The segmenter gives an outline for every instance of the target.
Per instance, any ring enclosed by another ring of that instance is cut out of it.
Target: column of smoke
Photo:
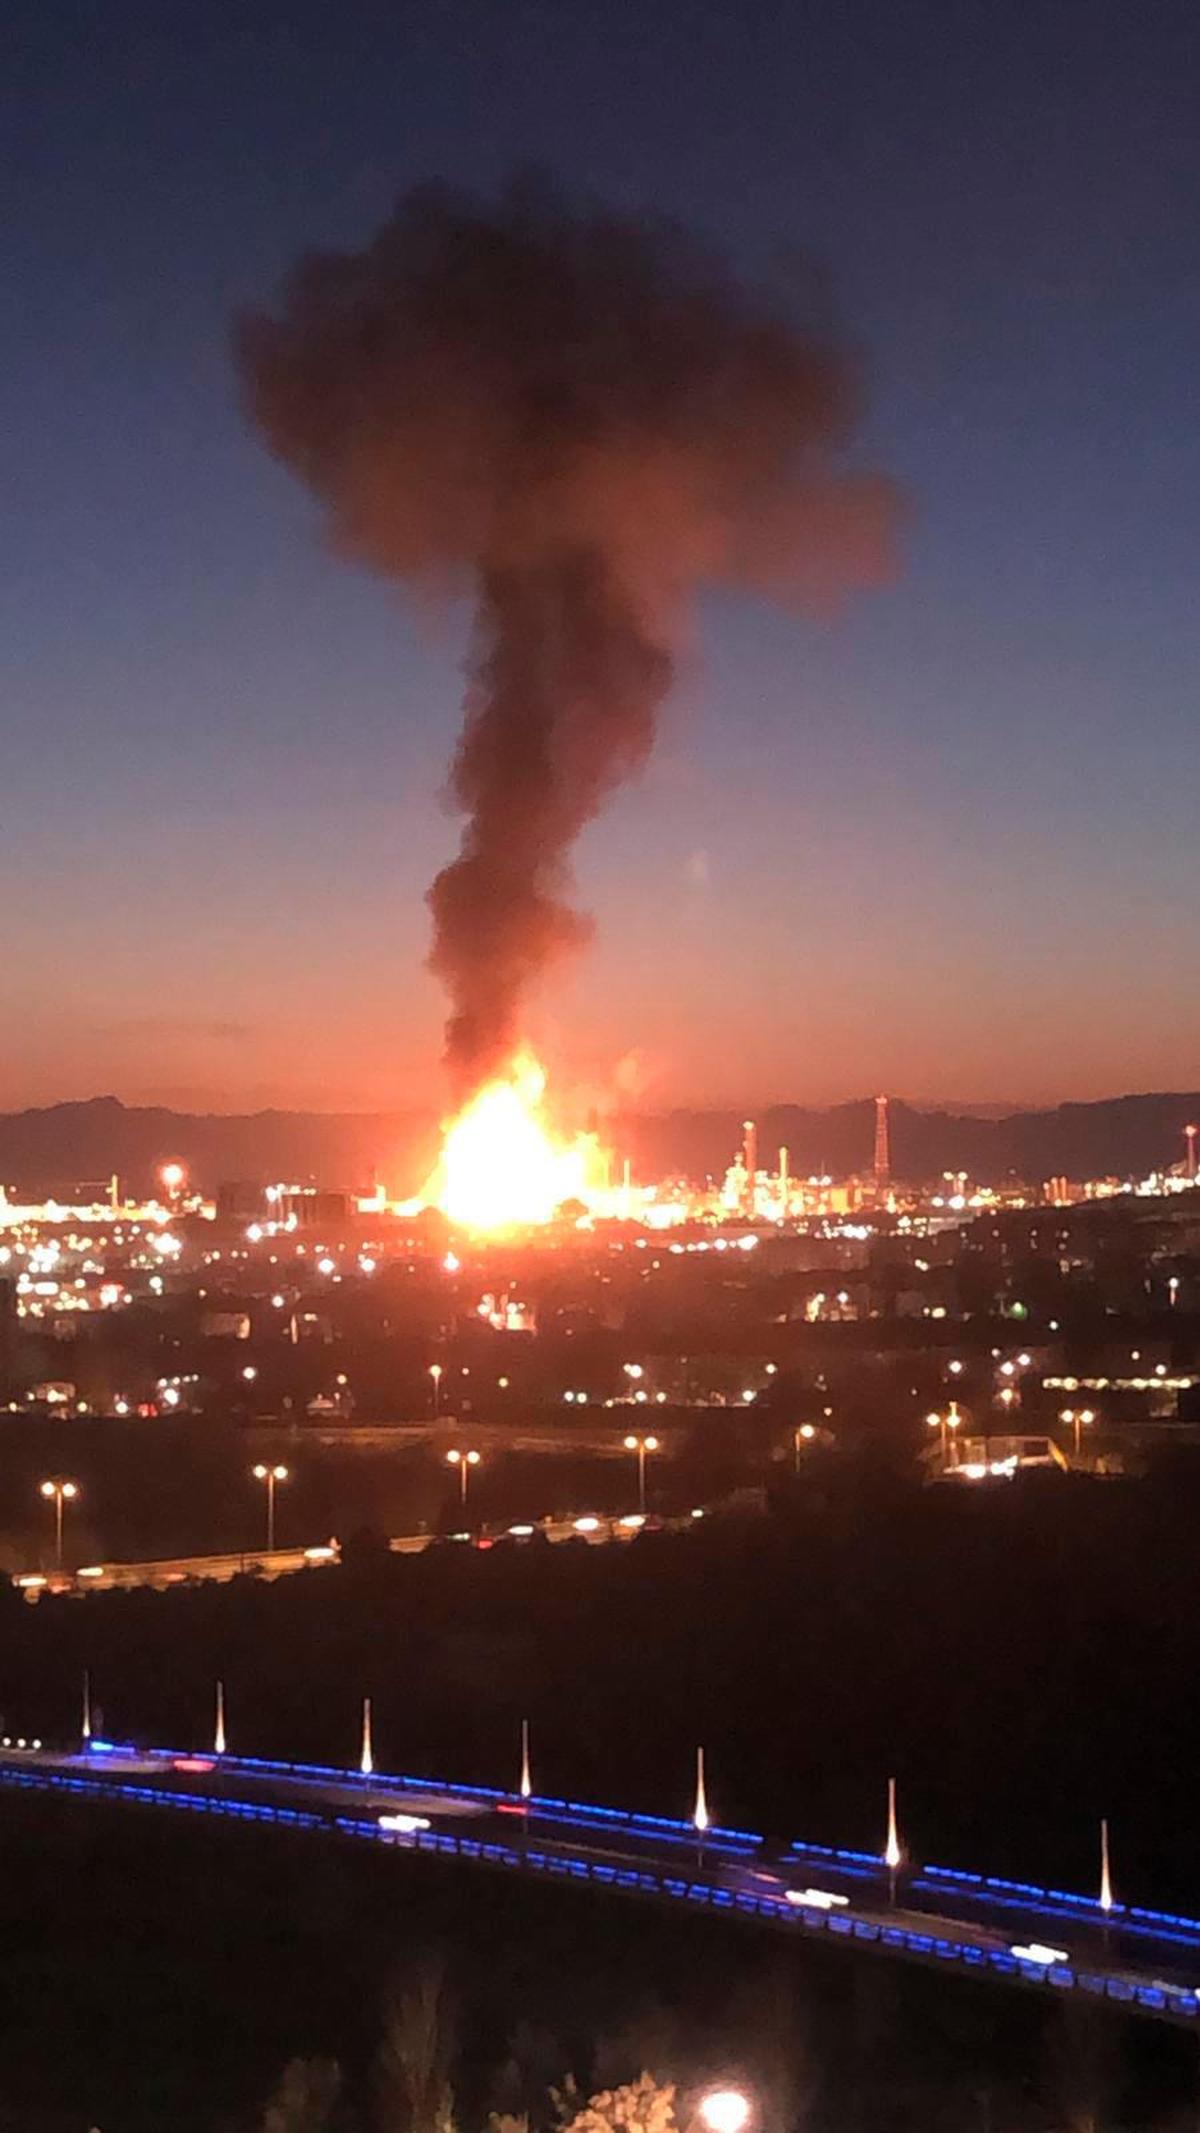
[[[886,483],[835,469],[857,408],[852,369],[843,355],[799,326],[781,295],[744,285],[676,228],[569,203],[543,183],[524,181],[491,206],[438,187],[412,193],[363,252],[302,258],[277,315],[251,315],[238,326],[238,358],[249,407],[266,443],[324,502],[336,546],[405,586],[471,597],[475,647],[451,786],[466,820],[459,854],[428,891],[435,929],[430,962],[450,996],[446,1057],[461,1095],[506,1065],[522,1035],[526,998],[549,964],[587,939],[588,921],[568,904],[571,850],[582,829],[650,754],[688,600],[701,584],[736,584],[817,607],[887,573],[894,499]]]

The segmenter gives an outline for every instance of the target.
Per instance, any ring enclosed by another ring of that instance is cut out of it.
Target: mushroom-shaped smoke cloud
[[[335,544],[402,584],[468,592],[475,603],[475,649],[451,788],[466,819],[459,856],[439,873],[428,894],[435,927],[431,964],[450,994],[447,1055],[461,1095],[507,1063],[520,1037],[524,1000],[548,963],[587,937],[587,921],[568,904],[570,850],[583,827],[649,756],[688,597],[703,583],[735,584],[815,606],[888,573],[896,497],[886,482],[837,469],[857,408],[852,367],[842,352],[798,323],[781,293],[747,286],[676,227],[570,203],[544,182],[524,180],[491,205],[436,187],[413,192],[363,252],[305,257],[294,270],[279,314],[247,316],[238,326],[238,359],[251,414],[269,446],[328,507]]]

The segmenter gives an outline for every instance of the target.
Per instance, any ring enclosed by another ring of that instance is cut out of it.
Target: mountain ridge
[[[44,1193],[118,1174],[126,1188],[145,1192],[164,1159],[182,1160],[199,1188],[210,1192],[222,1181],[316,1180],[331,1186],[360,1190],[380,1178],[397,1195],[414,1192],[434,1161],[439,1124],[435,1112],[413,1108],[387,1112],[295,1112],[273,1108],[247,1113],[190,1113],[159,1106],[129,1106],[111,1094],[0,1114],[0,1182],[21,1191]],[[961,1169],[981,1183],[999,1183],[1014,1175],[1034,1183],[1059,1173],[1075,1179],[1163,1170],[1183,1160],[1185,1125],[1200,1115],[1200,1092],[1154,1092],[991,1114],[948,1107],[932,1110],[892,1098],[890,1109],[892,1174],[920,1184]],[[728,1107],[680,1107],[659,1113],[626,1113],[601,1123],[602,1135],[620,1158],[629,1155],[636,1178],[720,1176],[740,1146],[744,1114]],[[866,1096],[825,1108],[776,1103],[757,1112],[759,1164],[770,1169],[786,1144],[791,1174],[866,1172],[872,1161],[875,1101]]]

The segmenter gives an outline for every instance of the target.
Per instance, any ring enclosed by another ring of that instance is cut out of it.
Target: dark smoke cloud
[[[458,858],[438,875],[428,895],[435,925],[431,964],[450,993],[447,1057],[462,1089],[504,1064],[520,1034],[525,997],[546,966],[587,937],[588,922],[567,903],[570,851],[581,829],[649,756],[686,598],[702,582],[738,584],[816,606],[887,574],[895,498],[885,482],[836,470],[857,407],[852,370],[842,353],[797,325],[783,296],[745,286],[676,228],[567,203],[543,183],[518,182],[493,206],[436,187],[411,194],[364,252],[306,257],[293,272],[279,316],[249,316],[238,329],[238,357],[250,410],[268,445],[327,505],[336,545],[400,582],[473,596],[476,647],[451,789],[467,819]]]

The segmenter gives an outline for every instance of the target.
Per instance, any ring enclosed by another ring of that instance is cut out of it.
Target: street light
[[[476,1449],[464,1450],[453,1448],[446,1453],[447,1463],[459,1469],[461,1502],[464,1513],[467,1505],[469,1474],[471,1469],[481,1464],[481,1455]]]
[[[948,1453],[947,1416],[940,1412],[930,1412],[926,1417],[926,1425],[931,1429],[937,1429],[940,1433],[940,1453],[943,1467],[947,1464]]]
[[[634,1434],[627,1434],[624,1439],[625,1449],[636,1454],[638,1469],[638,1511],[644,1518],[646,1507],[645,1468],[646,1455],[655,1453],[659,1448],[659,1440],[654,1434],[642,1436]]]
[[[739,2089],[715,2089],[702,2096],[699,2105],[699,2117],[709,2133],[744,2133],[752,2113],[751,2100]]]
[[[267,1465],[259,1463],[252,1470],[254,1478],[265,1484],[267,1492],[267,1553],[273,1552],[275,1547],[275,1492],[277,1483],[289,1479],[289,1469],[284,1465]]]
[[[798,1477],[800,1473],[801,1461],[801,1448],[803,1444],[811,1443],[816,1438],[816,1427],[811,1423],[804,1423],[793,1431],[794,1474]]]
[[[47,1500],[53,1500],[55,1507],[56,1567],[61,1570],[63,1563],[63,1525],[64,1503],[76,1500],[80,1492],[78,1486],[73,1480],[56,1478],[44,1480],[40,1486],[40,1494]]]
[[[429,1366],[428,1373],[433,1383],[433,1395],[434,1415],[436,1419],[440,1411],[440,1384],[443,1373],[443,1366],[436,1362]]]
[[[1092,1425],[1096,1419],[1094,1410],[1088,1408],[1081,1409],[1062,1409],[1059,1418],[1064,1425],[1073,1427],[1074,1439],[1074,1455],[1077,1463],[1081,1458],[1081,1430]]]

